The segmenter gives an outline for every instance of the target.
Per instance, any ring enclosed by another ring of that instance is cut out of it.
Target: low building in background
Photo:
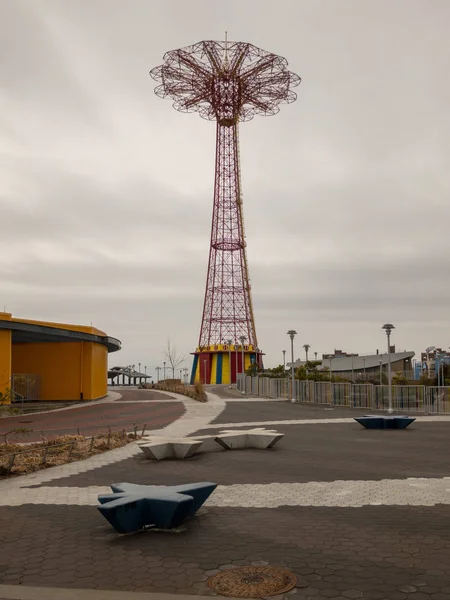
[[[433,378],[437,375],[440,368],[444,365],[450,364],[450,351],[440,348],[432,347],[432,350],[425,351],[421,353],[420,364],[417,360],[415,367],[419,378],[423,375]]]
[[[13,318],[10,313],[0,313],[0,389],[4,402],[8,402],[21,399],[53,401],[60,400],[94,400],[107,395],[108,367],[108,353],[121,350],[121,342],[117,339],[107,336],[105,332],[91,327]]]
[[[384,374],[387,375],[388,369],[389,355],[386,353],[382,354],[377,353],[363,356],[353,354],[342,356],[326,355],[319,361],[321,364],[319,368],[326,369],[333,375],[341,377],[350,380],[376,380]],[[412,360],[415,354],[414,351],[395,352],[395,347],[393,352],[390,353],[392,375],[398,373],[410,380],[414,379]],[[294,363],[294,367],[297,368],[307,363],[299,360]],[[287,367],[291,368],[292,363],[288,363]]]

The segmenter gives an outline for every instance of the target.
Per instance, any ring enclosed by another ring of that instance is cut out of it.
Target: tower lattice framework
[[[293,102],[297,96],[291,89],[300,83],[300,77],[287,70],[287,60],[247,43],[204,41],[191,46],[166,53],[163,64],[149,72],[160,84],[155,91],[158,96],[172,98],[176,109],[182,112],[198,112],[203,118],[216,121],[216,149],[214,195],[210,249],[204,305],[198,345],[195,353],[191,381],[200,380],[207,383],[230,383],[236,381],[237,375],[253,363],[262,364],[262,353],[258,346],[252,302],[245,238],[239,152],[238,123],[249,120],[256,114],[273,115],[279,111],[279,104]]]

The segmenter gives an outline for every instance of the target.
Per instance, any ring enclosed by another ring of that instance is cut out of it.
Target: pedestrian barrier
[[[389,385],[362,384],[304,381],[294,380],[293,384],[290,378],[279,379],[264,377],[254,377],[238,375],[237,389],[247,395],[257,396],[276,399],[277,398],[294,399],[299,402],[304,403],[337,407],[359,408],[369,410],[389,410]],[[438,387],[418,385],[392,385],[392,409],[397,412],[410,412],[426,414],[450,414],[450,387]]]

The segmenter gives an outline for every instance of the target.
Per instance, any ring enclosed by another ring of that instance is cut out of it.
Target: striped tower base
[[[241,346],[235,345],[215,345],[197,349],[193,354],[194,358],[191,375],[191,384],[199,382],[207,384],[227,384],[236,383],[236,373],[240,374],[255,363],[262,368],[262,352],[252,346],[244,346],[243,351]],[[244,355],[244,370],[243,365],[242,355]]]

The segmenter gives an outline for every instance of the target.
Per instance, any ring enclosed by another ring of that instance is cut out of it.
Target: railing
[[[13,401],[19,400],[23,402],[24,400],[27,401],[39,400],[40,395],[40,379],[39,375],[33,374],[13,374],[11,380],[11,388],[15,395]]]
[[[389,405],[389,385],[360,384],[304,381],[295,380],[292,390],[292,382],[289,378],[277,379],[262,377],[251,377],[238,375],[237,389],[247,395],[269,398],[279,398],[294,399],[303,403],[340,407],[359,408],[369,410],[387,410]],[[392,390],[392,409],[397,412],[410,412],[428,414],[450,414],[450,387],[441,387],[406,385],[393,385]]]

